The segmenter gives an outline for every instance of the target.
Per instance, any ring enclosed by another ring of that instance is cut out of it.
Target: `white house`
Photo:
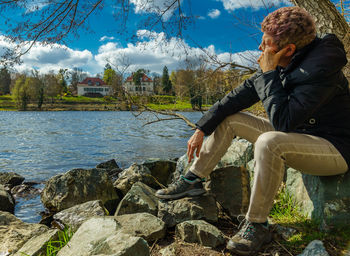
[[[123,86],[124,88],[129,94],[134,95],[154,95],[153,80],[150,78],[145,74],[144,73],[141,79],[141,85],[136,85],[133,81],[133,77],[132,75],[128,77],[125,81]]]
[[[80,96],[88,96],[93,97],[110,95],[113,93],[111,87],[105,83],[102,79],[98,78],[87,77],[81,82],[77,84],[77,95]]]

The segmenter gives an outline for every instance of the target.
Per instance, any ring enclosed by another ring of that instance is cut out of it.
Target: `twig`
[[[275,239],[275,243],[276,243],[290,255],[293,256],[293,254],[289,251],[280,243],[276,240]]]
[[[158,240],[158,237],[154,242],[151,248],[150,247],[150,252],[149,253],[151,254],[154,247]]]

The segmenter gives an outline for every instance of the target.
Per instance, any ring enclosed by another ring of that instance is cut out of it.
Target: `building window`
[[[109,88],[105,88],[105,92],[108,92],[109,90]]]
[[[88,85],[92,85],[92,81],[90,80],[88,80]]]

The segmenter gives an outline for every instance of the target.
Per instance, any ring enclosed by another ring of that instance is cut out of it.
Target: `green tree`
[[[170,80],[169,79],[168,68],[165,66],[164,65],[162,79],[162,83],[163,91],[168,94],[172,91],[172,84]]]
[[[60,92],[58,93],[60,94],[69,92],[68,91],[67,83],[66,79],[68,79],[68,74],[67,69],[60,69],[58,74],[58,78],[59,84],[61,88]]]
[[[51,102],[54,102],[54,98],[60,94],[61,90],[61,86],[59,83],[57,76],[52,72],[48,74],[45,74],[42,78],[42,82],[44,86],[46,96],[51,98]]]
[[[29,89],[26,84],[26,77],[23,75],[16,80],[15,85],[13,91],[13,95],[15,99],[16,105],[19,110],[26,110],[30,99],[30,96]]]
[[[4,94],[8,94],[10,93],[11,77],[10,73],[6,66],[4,66],[0,71],[0,93]]]
[[[115,80],[117,75],[115,70],[114,70],[111,68],[107,69],[105,68],[103,77],[103,81],[108,85],[112,85],[113,81],[114,80]]]
[[[29,100],[33,102],[36,102],[37,104],[38,109],[40,110],[44,101],[44,85],[41,80],[40,80],[38,75],[31,77],[27,77],[25,80],[24,89],[25,87],[28,93],[29,99]]]
[[[68,73],[69,77],[70,75],[71,83],[69,87],[70,92],[75,95],[77,92],[77,87],[78,83],[84,80],[87,76],[87,74],[83,72],[81,68],[75,67],[74,66],[73,70]]]

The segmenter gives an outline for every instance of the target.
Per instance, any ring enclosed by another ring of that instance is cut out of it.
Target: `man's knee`
[[[283,137],[284,133],[282,132],[274,131],[270,131],[261,134],[256,141],[254,146],[255,148],[255,152],[268,151],[272,153],[278,154],[282,153],[280,151],[279,144],[283,141]]]

